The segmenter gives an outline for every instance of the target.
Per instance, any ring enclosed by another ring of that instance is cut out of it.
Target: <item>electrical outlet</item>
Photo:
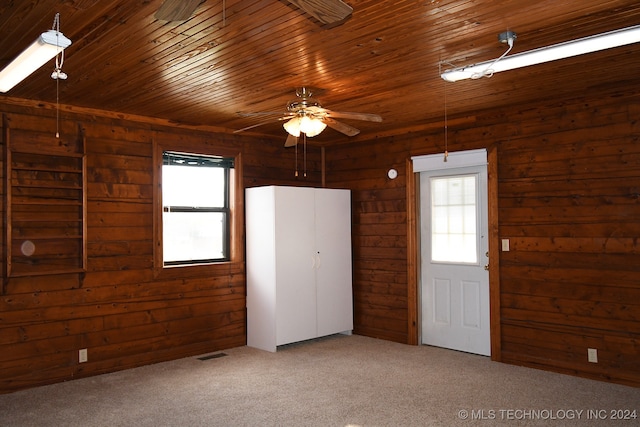
[[[87,349],[80,349],[79,352],[79,363],[84,363],[88,361],[88,353]]]
[[[510,243],[509,239],[502,239],[501,243],[502,245],[502,251],[506,251],[505,252],[510,250]]]
[[[588,361],[592,363],[598,363],[598,360],[597,349],[592,348],[588,348]]]

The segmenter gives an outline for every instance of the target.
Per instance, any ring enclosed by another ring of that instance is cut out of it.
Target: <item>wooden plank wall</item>
[[[500,354],[493,356],[506,362],[638,386],[640,382],[640,281],[637,237],[640,230],[640,154],[639,135],[640,92],[609,92],[573,100],[482,112],[473,117],[452,119],[448,134],[449,151],[491,147],[498,151],[498,238],[510,238],[512,251],[500,253]],[[82,285],[75,275],[11,280],[0,300],[0,392],[105,372],[244,344],[244,266],[234,262],[231,269],[209,278],[154,279],[152,272],[151,138],[156,130],[176,139],[211,142],[213,136],[227,146],[238,144],[243,156],[243,185],[321,185],[320,150],[310,148],[307,180],[294,177],[294,152],[281,149],[282,142],[227,136],[121,118],[66,113],[63,122],[63,132],[75,132],[79,121],[86,130],[89,177],[88,273]],[[326,186],[352,189],[353,211],[355,333],[411,344],[415,339],[410,315],[416,308],[408,276],[415,263],[408,250],[408,202],[407,160],[413,155],[443,152],[443,131],[429,127],[406,135],[326,147]],[[12,117],[12,125],[45,134],[56,129],[52,113],[36,107],[1,106]],[[89,363],[77,364],[77,349],[89,347]],[[599,364],[587,363],[587,348],[599,349]],[[390,167],[398,169],[399,177],[390,181],[385,174]]]
[[[407,317],[408,298],[407,289],[407,219],[405,189],[405,159],[410,146],[407,142],[397,142],[392,139],[386,139],[378,143],[365,143],[326,149],[327,170],[332,171],[327,176],[327,187],[343,187],[352,189],[352,224],[354,300],[354,333],[404,343],[408,342]],[[392,167],[398,169],[398,179],[390,180],[387,176],[387,170]]]
[[[502,334],[502,360],[535,367],[551,367],[555,370],[640,386],[640,245],[638,241],[640,230],[640,103],[636,93],[566,104],[548,105],[538,111],[520,111],[505,119],[519,123],[511,138],[499,144],[499,209],[501,237],[510,239],[511,251],[502,253],[500,261]],[[587,361],[587,348],[598,349],[598,365]]]
[[[241,152],[245,186],[278,184],[283,185],[320,185],[320,148],[308,148],[307,178],[295,178],[295,151],[283,149],[283,141],[271,141],[172,127],[151,119],[147,122],[82,114],[64,113],[60,126],[63,137],[76,138],[79,126],[85,130],[87,157],[87,272],[83,279],[80,274],[2,278],[5,291],[0,298],[0,393],[239,346],[246,343],[244,247],[241,241],[240,257],[221,267],[211,276],[198,275],[169,278],[155,277],[153,271],[153,209],[152,142],[156,134],[164,140],[196,146],[231,149]],[[51,109],[0,104],[0,110],[8,119],[10,135],[19,135],[28,132],[40,141],[59,142],[54,138],[56,126]],[[88,363],[78,364],[78,349],[88,348]]]
[[[500,311],[499,354],[493,356],[496,360],[636,386],[640,385],[640,187],[640,98],[637,92],[610,92],[574,100],[483,112],[449,127],[448,138],[449,151],[495,147],[498,159],[498,237],[511,239],[511,252],[501,252],[499,261]],[[413,332],[408,314],[412,312],[418,295],[408,295],[407,270],[415,260],[407,259],[407,209],[405,163],[411,156],[444,152],[443,126],[439,132],[408,134],[401,138],[382,138],[359,145],[337,146],[327,151],[328,186],[346,184],[353,192],[355,333],[401,342],[411,342]],[[598,363],[588,363],[587,348],[598,348]],[[385,174],[391,166],[399,170],[398,178],[390,181]]]

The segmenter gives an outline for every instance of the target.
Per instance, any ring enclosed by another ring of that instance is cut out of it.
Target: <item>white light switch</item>
[[[509,239],[502,239],[501,244],[502,242],[502,251],[509,251],[510,249],[509,243]]]

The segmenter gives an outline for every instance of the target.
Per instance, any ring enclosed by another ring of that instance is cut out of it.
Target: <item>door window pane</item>
[[[478,263],[477,222],[476,208],[477,202],[477,176],[473,175],[449,177],[431,178],[431,194],[432,200],[431,223],[431,236],[432,246],[431,255],[432,261],[439,262]]]

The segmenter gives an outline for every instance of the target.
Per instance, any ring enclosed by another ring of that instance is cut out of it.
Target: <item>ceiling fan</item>
[[[274,118],[234,131],[238,133],[277,121],[286,121],[283,125],[288,134],[285,147],[295,146],[301,134],[307,137],[317,136],[327,126],[347,136],[354,136],[360,133],[359,129],[336,120],[334,118],[348,119],[375,122],[382,122],[381,116],[375,114],[351,112],[339,112],[323,108],[317,100],[313,98],[309,88],[302,87],[295,90],[297,98],[287,103],[285,112],[281,113],[277,112],[238,113],[242,116],[269,115],[281,115]]]
[[[198,6],[206,0],[164,0],[160,7],[154,15],[156,19],[166,21],[184,21],[190,18],[193,14]]]
[[[353,11],[352,7],[340,0],[286,0],[291,4],[303,10],[324,25],[337,24],[347,19]],[[155,14],[155,19],[166,21],[183,21],[189,19],[195,11],[198,6],[206,0],[165,0]]]

